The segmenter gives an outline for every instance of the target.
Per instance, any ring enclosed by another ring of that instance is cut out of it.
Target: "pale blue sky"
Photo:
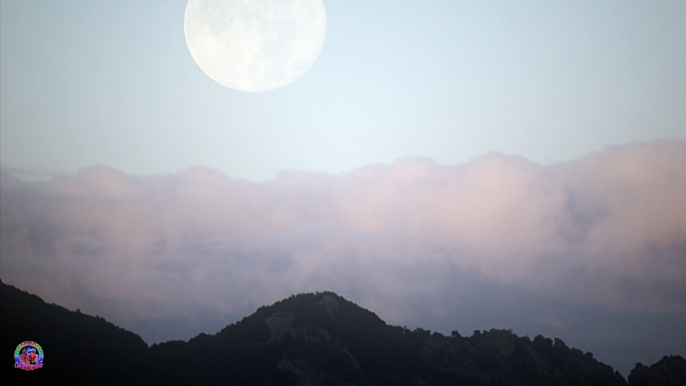
[[[572,1],[324,1],[328,17],[327,38],[320,58],[305,76],[292,85],[270,93],[250,94],[224,88],[202,73],[187,51],[183,31],[184,1],[1,1],[0,16],[0,119],[1,165],[6,168],[34,168],[68,172],[99,163],[133,174],[168,173],[199,165],[219,169],[230,177],[263,180],[283,169],[321,170],[335,173],[411,155],[426,156],[445,164],[456,164],[491,151],[520,155],[544,163],[575,159],[608,145],[659,138],[686,139],[686,2],[680,1]]]

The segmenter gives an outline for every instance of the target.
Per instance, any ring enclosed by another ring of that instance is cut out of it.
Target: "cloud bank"
[[[219,171],[197,166],[175,174],[133,177],[107,167],[93,166],[73,174],[28,181],[17,178],[18,171],[3,170],[0,178],[0,264],[3,280],[42,295],[48,300],[100,314],[124,324],[174,318],[185,320],[248,314],[257,306],[301,291],[332,290],[375,310],[391,323],[411,323],[434,317],[448,317],[456,305],[483,300],[505,308],[510,300],[594,307],[615,312],[686,313],[686,142],[659,141],[616,146],[575,161],[547,166],[519,157],[492,153],[460,165],[446,166],[425,158],[405,158],[388,165],[370,165],[342,175],[286,170],[275,179],[260,183],[229,179]],[[533,322],[563,327],[565,322],[539,314]]]

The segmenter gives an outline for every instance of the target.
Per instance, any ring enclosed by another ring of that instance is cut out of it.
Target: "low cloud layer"
[[[297,171],[281,172],[277,179],[259,183],[229,179],[220,172],[199,166],[170,175],[129,176],[108,167],[94,166],[80,170],[77,174],[29,181],[16,178],[21,171],[2,170],[0,185],[0,263],[3,280],[62,304],[108,317],[128,326],[164,319],[188,321],[248,314],[257,306],[302,291],[333,290],[376,311],[390,323],[409,324],[454,317],[460,305],[502,301],[532,304],[565,304],[622,313],[686,314],[686,142],[660,141],[611,147],[576,161],[546,166],[522,158],[492,153],[460,165],[446,166],[424,158],[405,158],[388,165],[370,165],[342,175]],[[541,311],[523,324],[565,327],[565,321]]]

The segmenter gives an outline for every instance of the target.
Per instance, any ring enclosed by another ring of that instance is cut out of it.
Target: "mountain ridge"
[[[47,380],[55,376],[68,376],[77,384],[141,384],[146,383],[197,384],[217,381],[245,385],[515,385],[651,385],[651,379],[669,380],[682,378],[686,364],[682,357],[666,357],[652,366],[637,365],[628,378],[629,383],[611,367],[596,360],[591,353],[568,347],[559,339],[520,337],[508,330],[475,331],[471,337],[462,337],[456,330],[449,336],[419,328],[412,330],[387,324],[375,314],[331,291],[293,295],[268,306],[261,306],[253,313],[213,334],[202,333],[186,341],[169,341],[149,346],[135,333],[122,329],[105,320],[44,302],[40,298],[0,281],[2,318],[1,348],[3,352],[12,351],[22,340],[31,339],[42,345],[46,356],[44,368],[29,373],[2,365],[2,374],[10,379],[25,380],[28,373],[32,378]]]

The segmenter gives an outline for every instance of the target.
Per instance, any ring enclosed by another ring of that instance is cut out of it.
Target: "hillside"
[[[316,294],[302,294],[259,309],[252,315],[212,336],[202,334],[186,343],[173,342],[152,346],[151,353],[175,364],[173,378],[189,383],[195,376],[186,367],[188,358],[197,358],[192,367],[205,366],[204,381],[224,380],[239,384],[265,384],[282,383],[342,385],[348,384],[367,385],[513,385],[517,384],[548,385],[625,385],[625,380],[610,367],[595,360],[590,354],[569,348],[560,339],[552,340],[539,336],[531,340],[527,337],[519,337],[509,331],[495,330],[476,333],[470,337],[462,337],[455,333],[449,337],[419,329],[413,331],[387,325],[374,314],[333,293],[324,292]]]
[[[255,313],[213,335],[201,334],[187,342],[173,341],[147,347],[140,337],[102,319],[43,302],[39,297],[1,283],[2,333],[0,347],[6,353],[13,352],[16,345],[25,340],[33,340],[41,344],[45,353],[44,368],[30,372],[2,366],[2,378],[21,381],[29,378],[46,381],[66,376],[75,384],[204,384],[211,382],[240,385],[577,385],[627,385],[626,381],[610,367],[598,361],[590,354],[567,346],[558,339],[520,337],[506,330],[475,331],[469,338],[454,332],[450,337],[417,328],[413,331],[388,325],[373,313],[331,292],[301,294],[258,309]],[[649,367],[638,365],[629,378],[631,385],[650,385],[655,375],[679,385],[685,362],[682,357],[671,357],[670,361]]]
[[[44,368],[30,372],[31,377],[36,380],[47,381],[61,377],[78,380],[84,383],[91,381],[101,385],[104,373],[112,384],[119,384],[130,376],[130,370],[133,360],[148,351],[148,346],[138,335],[114,325],[100,317],[84,314],[79,311],[71,311],[58,305],[46,303],[39,297],[0,282],[0,308],[2,327],[0,331],[0,350],[8,359],[19,343],[30,340],[39,343],[45,352]],[[23,380],[28,373],[8,366],[0,366],[2,378]]]

